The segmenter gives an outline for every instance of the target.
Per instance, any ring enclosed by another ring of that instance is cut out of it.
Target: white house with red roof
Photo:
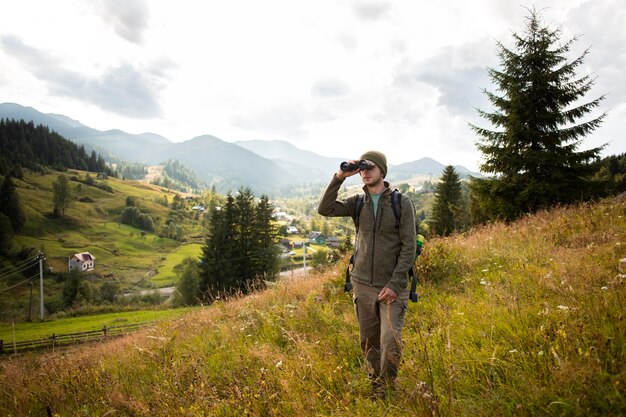
[[[68,267],[69,271],[77,270],[81,272],[92,271],[95,267],[95,257],[88,252],[74,254],[69,260],[68,263]]]

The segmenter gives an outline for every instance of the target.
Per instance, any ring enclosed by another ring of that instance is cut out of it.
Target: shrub
[[[415,273],[425,281],[433,283],[452,282],[458,282],[467,269],[467,266],[460,253],[452,248],[445,240],[435,240],[428,243],[425,249],[419,257],[416,263]]]

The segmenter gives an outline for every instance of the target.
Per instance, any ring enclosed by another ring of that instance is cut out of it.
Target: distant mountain
[[[159,135],[152,133],[132,134],[119,130],[115,129],[106,131],[95,131],[81,136],[82,130],[75,131],[68,139],[80,144],[97,149],[106,149],[109,153],[125,160],[150,164],[156,164],[164,160],[163,156],[167,155],[168,151],[174,144],[167,139]]]
[[[71,133],[80,129],[93,130],[77,121],[66,116],[53,114],[44,114],[31,107],[26,107],[13,103],[4,103],[0,105],[0,118],[7,119],[13,119],[18,120],[22,119],[28,122],[32,120],[36,124],[40,124],[48,126],[52,130],[63,136],[67,139],[70,139]]]
[[[36,124],[46,125],[64,137],[76,143],[85,145],[87,150],[95,149],[109,155],[135,162],[155,163],[153,153],[173,143],[167,139],[154,133],[132,134],[117,130],[100,131],[84,125],[78,121],[63,115],[55,114],[44,114],[31,107],[26,107],[12,103],[2,103],[0,107],[0,118],[9,119],[32,121]]]
[[[88,152],[94,150],[112,160],[122,160],[155,165],[175,159],[193,171],[208,184],[215,185],[219,192],[235,191],[242,186],[250,187],[255,194],[263,193],[274,195],[293,186],[327,183],[343,159],[326,157],[300,149],[285,141],[267,141],[255,140],[230,143],[212,136],[200,136],[184,142],[174,143],[164,137],[154,133],[132,134],[119,130],[98,131],[66,116],[58,114],[44,114],[33,108],[11,103],[0,104],[0,118],[32,121],[36,124],[46,125],[64,137],[78,144],[83,144]],[[396,182],[422,175],[438,177],[446,166],[429,158],[423,158],[412,162],[389,167],[390,180]],[[460,176],[478,175],[461,166],[454,166]],[[358,178],[351,178],[347,184],[358,183]]]
[[[276,140],[268,141],[252,140],[234,142],[264,157],[272,160],[284,167],[308,167],[308,177],[318,177],[325,181],[336,171],[339,165],[345,158],[333,158],[321,156],[312,152],[299,149],[288,142]],[[425,157],[415,161],[398,165],[389,164],[389,180],[396,181],[424,175],[438,177],[442,174],[446,166],[430,158]],[[479,173],[472,172],[463,166],[456,165],[454,170],[463,178],[470,176],[483,176]]]
[[[313,152],[300,149],[286,141],[274,140],[267,141],[259,140],[251,140],[247,141],[236,141],[234,143],[276,163],[282,168],[286,170],[299,179],[301,183],[314,182],[324,182],[328,181],[343,159],[339,158],[324,157]]]
[[[218,190],[228,190],[235,191],[242,186],[248,186],[256,193],[273,194],[278,188],[294,183],[290,173],[284,170],[271,161],[237,145],[223,141],[213,136],[205,135],[184,142],[178,143],[168,148],[167,155],[168,159],[181,161],[209,184],[215,185]]]
[[[447,166],[440,163],[431,158],[426,157],[415,161],[394,166],[390,171],[390,178],[397,180],[410,178],[417,175],[429,175],[435,177],[439,177]],[[470,176],[479,177],[483,177],[483,175],[479,173],[473,172],[464,167],[456,164],[454,167],[458,175],[462,178],[467,178]]]

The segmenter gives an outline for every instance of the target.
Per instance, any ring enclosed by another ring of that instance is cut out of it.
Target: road
[[[123,296],[127,296],[138,295],[143,296],[153,294],[155,291],[160,294],[164,296],[171,296],[176,289],[176,287],[163,287],[163,288],[143,290],[135,293],[127,293]],[[281,279],[291,279],[305,277],[304,268],[298,268],[288,271],[284,271],[279,274]],[[311,267],[307,267],[307,271],[310,273],[313,269]]]

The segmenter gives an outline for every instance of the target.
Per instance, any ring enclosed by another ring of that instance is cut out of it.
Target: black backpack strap
[[[364,194],[359,194],[356,199],[355,210],[355,214],[353,219],[355,226],[355,235],[358,234],[359,228],[359,220],[360,214],[364,205]],[[354,254],[352,254],[348,264],[346,268],[345,276],[345,280],[344,291],[348,292],[352,289],[352,285],[350,281],[351,275],[350,266],[354,264]]]
[[[350,259],[348,264],[346,268],[345,279],[344,292],[348,292],[352,289],[352,285],[350,281],[351,276],[350,265],[354,265],[354,254],[353,254]]]
[[[392,200],[392,207],[396,220],[395,226],[398,230],[400,226],[401,210],[401,193],[398,189],[394,189],[391,196]],[[417,282],[417,277],[414,271],[414,267],[411,267],[408,272],[411,279],[411,284],[409,298],[412,302],[417,302],[418,296],[416,292]]]
[[[359,220],[360,214],[364,205],[364,196],[363,194],[359,194],[356,199],[355,210],[355,214],[353,218],[353,219],[355,226],[355,234],[358,233],[359,229]]]
[[[401,211],[401,194],[399,190],[395,188],[392,192],[391,197],[392,207],[396,221],[395,224],[395,229],[399,229],[400,225]]]
[[[417,302],[418,300],[418,296],[416,292],[417,282],[417,277],[414,271],[414,267],[411,267],[409,271],[409,275],[410,275],[412,279],[411,284],[409,298],[412,302]]]

